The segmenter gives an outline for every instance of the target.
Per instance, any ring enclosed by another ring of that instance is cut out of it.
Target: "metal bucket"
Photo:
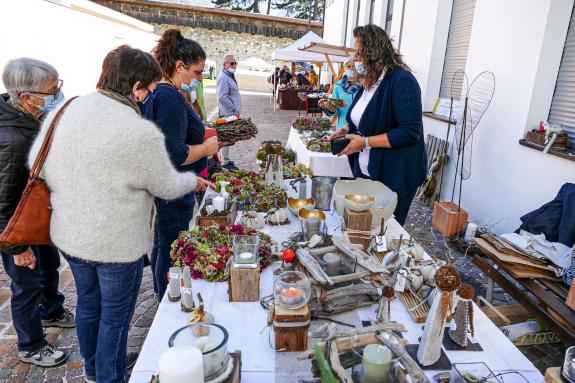
[[[319,210],[330,210],[332,196],[333,190],[334,185],[337,180],[337,177],[328,177],[323,176],[319,177],[314,177],[312,180],[312,197],[315,201],[315,208]]]

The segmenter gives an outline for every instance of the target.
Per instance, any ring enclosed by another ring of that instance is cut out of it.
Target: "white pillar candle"
[[[197,347],[191,346],[176,346],[169,349],[162,353],[158,361],[160,380],[163,383],[204,383],[203,354]]]
[[[215,197],[214,197],[212,202],[214,207],[217,211],[224,211],[225,207],[225,199],[221,196],[217,196]]]
[[[377,344],[369,344],[364,349],[363,353],[361,377],[360,382],[363,383],[384,383],[388,381],[389,371],[391,366],[392,354],[390,350],[385,346]]]
[[[242,261],[251,261],[253,258],[253,254],[249,252],[241,252],[239,256]]]

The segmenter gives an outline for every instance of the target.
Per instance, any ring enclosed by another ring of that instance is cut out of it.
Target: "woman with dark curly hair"
[[[336,131],[329,139],[344,136],[351,141],[339,155],[347,155],[355,177],[369,178],[383,183],[398,194],[398,203],[394,213],[396,219],[400,224],[404,224],[412,201],[417,189],[425,179],[427,163],[424,147],[422,117],[421,92],[417,81],[393,46],[391,41],[383,29],[375,25],[355,27],[353,32],[355,39],[355,69],[362,82],[362,86],[356,95],[347,115],[348,125]]]

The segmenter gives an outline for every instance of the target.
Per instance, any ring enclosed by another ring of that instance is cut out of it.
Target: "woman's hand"
[[[349,140],[350,138],[350,143],[337,155],[339,156],[352,154],[361,151],[365,146],[365,138],[361,136],[354,134],[349,134],[345,136]]]
[[[349,131],[349,127],[347,126],[345,126],[337,130],[328,137],[328,140],[333,140],[333,139],[345,136],[348,132]]]
[[[205,156],[212,156],[218,153],[219,149],[219,143],[218,138],[214,136],[215,137],[210,137],[205,140],[202,145],[204,146],[205,154]]]
[[[13,256],[15,265],[21,267],[27,267],[31,269],[34,269],[36,265],[36,258],[31,248],[29,246],[23,253],[16,255]]]
[[[194,190],[195,191],[203,191],[207,189],[209,187],[215,190],[216,187],[215,186],[212,182],[205,180],[204,178],[198,177],[196,187]]]

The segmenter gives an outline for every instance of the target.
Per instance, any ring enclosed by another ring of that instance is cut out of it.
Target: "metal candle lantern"
[[[338,178],[332,177],[314,177],[312,180],[312,197],[316,202],[316,209],[323,210],[330,210],[332,195],[333,187]]]
[[[233,237],[233,267],[238,268],[243,268],[254,269],[258,267],[258,261],[259,239],[258,235],[237,235]]]

